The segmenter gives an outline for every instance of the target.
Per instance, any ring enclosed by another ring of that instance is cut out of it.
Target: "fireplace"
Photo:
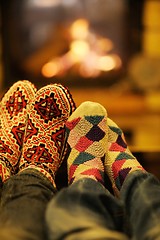
[[[42,85],[51,82],[59,82],[75,86],[91,86],[103,85],[108,86],[113,84],[121,78],[125,74],[126,70],[127,61],[129,53],[128,49],[127,20],[127,6],[124,0],[111,1],[109,0],[85,0],[81,1],[77,0],[47,0],[43,1],[39,0],[10,0],[6,1],[2,1],[2,23],[5,23],[5,27],[3,27],[3,41],[6,55],[5,58],[6,69],[10,69],[10,73],[6,70],[5,82],[18,79],[27,78],[37,81]]]

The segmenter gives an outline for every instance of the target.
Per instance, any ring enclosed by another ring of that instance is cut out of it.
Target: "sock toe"
[[[83,117],[84,115],[87,116],[91,116],[102,115],[102,117],[105,113],[106,115],[106,109],[100,104],[96,102],[86,101],[82,103],[81,104],[73,113],[68,120],[69,121],[71,121],[77,117]]]

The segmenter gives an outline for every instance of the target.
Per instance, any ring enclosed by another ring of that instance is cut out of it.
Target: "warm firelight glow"
[[[71,51],[77,61],[82,61],[86,56],[89,52],[89,46],[87,42],[85,41],[80,40],[76,40],[72,42],[70,46]]]
[[[111,55],[114,60],[116,63],[115,69],[120,69],[118,68],[122,67],[122,62],[120,57],[116,54],[113,54]]]
[[[51,60],[42,67],[42,73],[45,77],[49,78],[53,77],[57,75],[66,74],[68,70],[72,69],[72,67],[76,64],[77,70],[80,75],[84,77],[97,77],[103,72],[107,72],[113,70],[118,69],[122,66],[122,62],[120,58],[117,54],[111,54],[110,52],[114,47],[113,43],[110,39],[99,36],[89,29],[89,22],[84,19],[77,19],[70,27],[70,41],[68,46],[69,50],[64,54]]]
[[[121,66],[121,59],[117,56],[119,55],[110,55],[106,56],[103,56],[98,59],[97,68],[102,71],[109,71],[113,69],[118,68]]]
[[[82,65],[79,70],[80,75],[86,78],[94,77],[98,77],[100,75],[100,71],[94,68],[87,68],[86,66]]]
[[[45,77],[50,78],[57,75],[59,71],[60,70],[57,62],[53,61],[54,62],[49,62],[45,64],[42,68],[42,73]]]
[[[116,67],[116,63],[114,59],[112,58],[114,57],[108,56],[104,56],[102,57],[101,57],[98,59],[97,68],[102,71],[109,71],[115,68]]]
[[[87,78],[92,77],[98,77],[100,74],[100,70],[96,68],[98,59],[99,59],[99,57],[96,52],[92,51],[90,51],[90,52],[86,57],[83,62],[84,63],[81,63],[79,70],[80,75]]]
[[[112,41],[106,38],[101,38],[97,40],[98,47],[103,51],[109,51],[113,49],[113,45]]]
[[[74,39],[85,39],[87,36],[89,32],[89,24],[87,20],[83,19],[79,19],[77,20],[71,25],[70,29],[71,37]]]

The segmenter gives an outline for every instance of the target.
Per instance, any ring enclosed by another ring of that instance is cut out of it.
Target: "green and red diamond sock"
[[[106,154],[105,161],[105,170],[109,177],[112,183],[113,189],[116,195],[118,195],[124,181],[130,172],[137,170],[144,170],[143,168],[136,158],[134,157],[129,149],[125,140],[123,132],[111,119],[107,118],[108,128],[108,150]]]
[[[75,110],[66,123],[66,130],[68,137],[68,143],[71,149],[71,151],[68,160],[68,180],[70,184],[82,178],[91,178],[103,184],[104,180],[104,166],[103,162],[105,153],[107,149],[107,125],[106,121],[107,119],[107,115],[106,111],[103,106],[97,103],[87,101],[83,103]]]

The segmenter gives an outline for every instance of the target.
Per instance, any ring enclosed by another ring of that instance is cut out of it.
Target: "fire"
[[[73,23],[70,28],[70,33],[72,38],[75,39],[86,39],[89,33],[89,24],[87,20],[83,19],[79,19],[74,22]]]
[[[69,30],[70,41],[69,42],[69,48],[68,52],[63,55],[51,60],[42,67],[42,73],[45,77],[49,78],[60,74],[64,74],[76,64],[80,65],[79,66],[79,74],[84,77],[95,77],[99,76],[103,72],[107,72],[115,69],[119,69],[122,65],[122,62],[120,58],[117,54],[110,54],[110,52],[114,47],[113,43],[110,39],[99,36],[90,30],[89,22],[85,19],[78,19],[71,24]]]

